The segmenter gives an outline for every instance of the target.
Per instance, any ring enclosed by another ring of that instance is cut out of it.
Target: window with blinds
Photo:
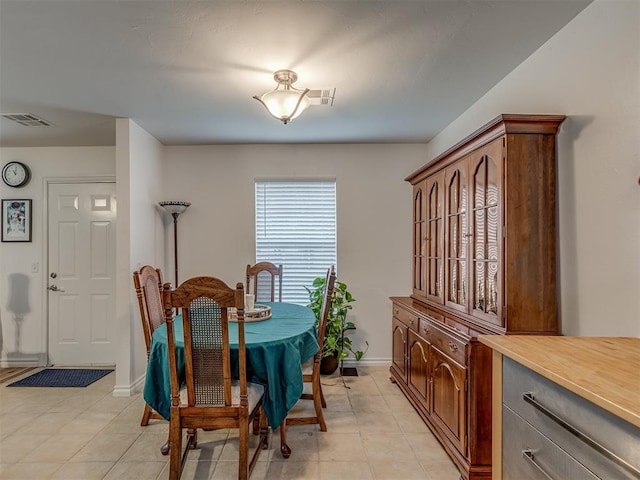
[[[305,305],[309,303],[308,294],[304,287],[310,287],[315,277],[324,277],[328,268],[332,265],[336,265],[337,257],[336,186],[335,181],[258,181],[255,185],[256,221],[256,262],[268,261],[277,265],[283,264],[283,301]]]

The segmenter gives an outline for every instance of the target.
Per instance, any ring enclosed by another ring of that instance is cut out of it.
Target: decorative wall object
[[[32,226],[31,209],[32,199],[2,199],[2,242],[32,242]]]

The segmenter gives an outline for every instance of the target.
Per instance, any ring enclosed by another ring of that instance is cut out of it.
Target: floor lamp
[[[178,252],[177,229],[177,223],[179,215],[185,211],[191,204],[190,202],[178,201],[163,201],[158,204],[166,210],[173,217],[174,231],[174,255],[175,277],[175,283],[174,288],[178,288]]]

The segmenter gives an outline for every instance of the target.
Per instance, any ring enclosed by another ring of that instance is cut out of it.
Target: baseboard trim
[[[357,367],[359,366],[364,367],[371,366],[369,367],[391,366],[391,358],[364,358],[358,361],[352,358],[344,359],[344,367]]]
[[[113,397],[129,397],[136,394],[143,389],[144,382],[145,378],[145,374],[143,374],[135,380],[135,381],[128,385],[115,385],[113,391]]]
[[[8,352],[0,361],[0,368],[25,367],[47,367],[46,358],[46,354],[42,353],[28,354]]]

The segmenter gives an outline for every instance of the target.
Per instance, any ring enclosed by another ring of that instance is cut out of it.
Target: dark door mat
[[[113,369],[61,369],[52,368],[46,369],[8,385],[10,387],[85,387],[105,376],[113,371]]]

